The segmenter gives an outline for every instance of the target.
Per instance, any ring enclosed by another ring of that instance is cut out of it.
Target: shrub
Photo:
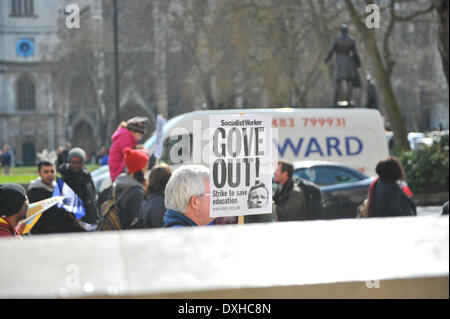
[[[449,188],[449,134],[441,136],[440,141],[435,141],[432,146],[428,147],[424,146],[419,149],[409,151],[402,154],[399,157],[406,174],[406,180],[413,193],[424,194],[429,194],[441,192],[448,192]]]

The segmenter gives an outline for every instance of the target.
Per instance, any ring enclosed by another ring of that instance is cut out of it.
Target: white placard
[[[209,116],[210,137],[209,141],[211,178],[210,179],[210,213],[212,217],[236,216],[271,213],[272,209],[272,142],[271,129],[272,117],[266,115],[244,114],[234,115],[213,115]]]

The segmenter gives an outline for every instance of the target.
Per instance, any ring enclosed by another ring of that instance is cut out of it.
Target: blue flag
[[[57,203],[57,207],[61,208],[75,215],[77,219],[81,219],[85,214],[85,208],[83,202],[69,186],[59,178],[57,176],[56,181],[56,186],[53,192],[52,196],[64,196],[62,203]]]

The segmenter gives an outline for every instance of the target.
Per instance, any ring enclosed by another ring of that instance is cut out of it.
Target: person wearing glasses
[[[209,169],[201,165],[185,165],[174,170],[166,186],[165,193],[165,205],[167,209],[164,218],[164,228],[174,227],[206,226],[215,220],[210,215],[210,174]]]

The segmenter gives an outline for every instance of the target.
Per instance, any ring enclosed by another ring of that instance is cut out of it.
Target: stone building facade
[[[28,0],[9,0],[0,2],[0,94],[2,98],[0,102],[0,141],[1,145],[9,144],[13,150],[16,164],[34,165],[36,153],[44,148],[53,149],[65,138],[59,124],[62,116],[53,95],[53,85],[50,69],[51,61],[47,60],[45,53],[47,48],[56,45],[58,38],[58,12],[61,2],[57,0],[38,1]]]

